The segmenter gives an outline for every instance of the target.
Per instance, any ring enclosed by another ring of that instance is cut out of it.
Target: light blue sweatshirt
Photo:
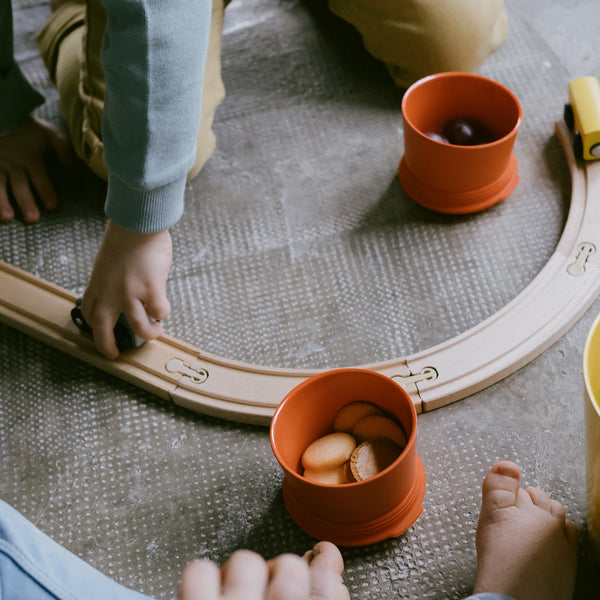
[[[106,81],[105,102],[102,125],[104,159],[109,175],[105,209],[107,216],[125,228],[144,233],[159,231],[171,227],[182,216],[186,174],[193,164],[200,116],[203,81],[210,26],[211,0],[102,0],[107,13],[107,25],[102,47],[101,59]],[[14,59],[10,0],[0,0],[0,130],[14,127],[25,120],[32,110],[43,102],[43,98],[26,81]]]

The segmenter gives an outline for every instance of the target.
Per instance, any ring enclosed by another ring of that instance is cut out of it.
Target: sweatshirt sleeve
[[[125,228],[144,233],[148,233],[169,228],[182,216],[187,171],[193,166],[200,115],[204,72],[210,27],[211,0],[103,0],[107,15],[107,24],[102,47],[101,58],[106,84],[102,129],[105,162],[109,175],[105,209],[107,216]]]
[[[0,0],[0,131],[13,128],[24,122],[33,110],[44,102],[43,96],[33,89],[23,75],[14,58],[12,9],[10,0]]]

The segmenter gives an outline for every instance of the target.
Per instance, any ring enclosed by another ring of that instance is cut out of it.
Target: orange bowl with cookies
[[[313,537],[345,546],[363,546],[401,535],[417,520],[421,513],[426,484],[425,470],[416,450],[417,432],[417,416],[413,402],[403,388],[387,376],[366,369],[348,368],[324,372],[309,378],[290,391],[277,408],[271,424],[270,435],[273,452],[284,473],[283,492],[286,508],[296,523]]]

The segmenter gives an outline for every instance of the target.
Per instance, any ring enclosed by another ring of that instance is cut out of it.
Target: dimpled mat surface
[[[383,361],[421,350],[470,328],[503,307],[533,279],[554,251],[566,218],[570,193],[569,175],[552,123],[561,116],[570,77],[600,73],[600,64],[591,52],[600,10],[596,1],[508,3],[510,40],[480,71],[512,88],[524,107],[524,122],[515,146],[521,180],[510,199],[475,216],[447,217],[420,208],[404,194],[395,174],[402,152],[401,90],[394,87],[384,67],[368,55],[354,30],[328,12],[324,2],[292,0],[235,0],[227,10],[223,44],[223,77],[228,95],[216,114],[217,150],[201,174],[187,187],[185,216],[172,231],[176,255],[168,287],[173,311],[165,325],[168,332],[214,354],[262,365],[324,369]],[[188,560],[200,556],[222,561],[237,548],[246,547],[270,557],[285,551],[301,553],[314,543],[289,518],[281,497],[281,472],[271,452],[267,429],[220,421],[178,409],[5,326],[0,326],[0,497],[17,508],[47,534],[109,576],[156,599],[172,599],[179,574]],[[583,405],[581,354],[587,332],[600,307],[597,300],[583,318],[543,355],[505,380],[465,400],[419,417],[419,452],[429,477],[423,515],[402,537],[364,548],[344,549],[347,584],[354,599],[400,598],[459,599],[469,594],[475,567],[475,530],[483,476],[496,459],[508,458],[521,464],[525,484],[539,486],[561,501],[582,530],[577,598],[591,598],[600,578],[586,538]],[[54,169],[62,209],[31,227],[17,221],[0,228],[1,259],[74,291],[83,292],[103,229],[103,185],[79,165],[73,170]],[[48,6],[38,0],[14,0],[17,55],[27,76],[48,98],[38,115],[62,126],[59,104],[32,40],[48,16]],[[557,26],[566,21],[568,36]]]

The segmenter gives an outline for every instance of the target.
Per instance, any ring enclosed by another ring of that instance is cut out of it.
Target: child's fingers
[[[29,176],[34,187],[44,207],[49,210],[55,209],[58,203],[57,197],[48,177],[46,169],[44,165],[38,162],[34,167],[29,169]]]
[[[221,570],[213,563],[206,560],[193,561],[185,568],[180,581],[177,596],[178,600],[309,600],[349,600],[349,594],[342,581],[343,559],[336,546],[327,542],[319,542],[303,559],[293,554],[283,554],[267,563],[259,555],[247,550],[240,550],[234,553]]]
[[[110,310],[99,308],[97,303],[86,302],[86,294],[82,302],[82,310],[84,318],[93,331],[94,342],[97,348],[106,358],[113,359],[117,358],[119,353],[114,336],[114,328],[118,319],[118,315]]]
[[[268,568],[264,559],[257,554],[248,550],[237,550],[229,559],[222,569],[222,591],[224,600],[263,600],[267,586]]]
[[[266,600],[307,600],[310,596],[311,579],[308,566],[305,560],[296,555],[290,554],[283,554],[268,562],[270,579],[266,595]]]
[[[7,179],[5,173],[0,173],[0,221],[4,222],[8,222],[14,219],[15,215],[14,211],[12,207],[8,196],[7,183]]]
[[[179,584],[177,596],[178,600],[219,600],[221,597],[220,591],[221,585],[221,575],[219,567],[210,561],[206,560],[195,560],[188,564],[184,570]]]
[[[20,209],[25,221],[29,223],[37,222],[41,216],[31,189],[29,178],[24,170],[17,168],[9,173],[10,186],[14,197]]]
[[[312,569],[326,569],[335,572],[340,575],[343,573],[344,567],[343,558],[338,548],[330,542],[322,541],[316,544],[313,549],[307,552],[304,557]]]
[[[95,327],[92,326],[94,341],[97,348],[105,357],[112,360],[118,358],[119,352],[114,336],[114,326],[109,322],[104,322],[102,323],[97,323]]]
[[[163,320],[167,318],[171,311],[170,303],[164,293],[160,293],[152,296],[145,301],[145,308],[148,315],[152,318],[158,320]]]
[[[343,558],[337,547],[333,544],[329,542],[319,542],[313,549],[305,554],[305,559],[309,566],[311,582],[310,590],[310,596],[311,600],[349,600],[350,596],[348,591],[343,582],[342,575],[344,567]]]
[[[161,324],[155,321],[150,320],[149,315],[141,301],[137,301],[133,305],[130,310],[125,313],[125,315],[130,326],[136,335],[146,340],[154,339],[162,333],[163,329]]]

